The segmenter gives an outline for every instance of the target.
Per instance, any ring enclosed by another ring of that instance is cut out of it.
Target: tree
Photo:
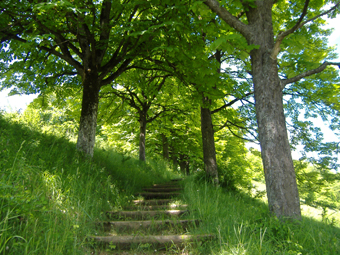
[[[162,92],[162,90],[167,80],[170,76],[167,74],[151,70],[133,70],[126,72],[124,79],[118,79],[112,87],[111,93],[120,98],[136,111],[139,124],[139,160],[145,161],[145,153],[146,131],[147,124],[153,121],[167,110],[166,102],[168,101]]]
[[[221,65],[229,58],[233,58],[213,46],[216,40],[217,41],[214,29],[208,29],[207,33],[203,32],[196,32],[200,30],[193,21],[192,26],[195,33],[190,33],[190,39],[188,43],[183,42],[179,45],[184,53],[176,55],[175,60],[168,65],[174,69],[174,74],[181,80],[183,85],[191,89],[191,97],[200,104],[200,122],[201,130],[204,166],[205,171],[209,179],[214,183],[218,184],[219,182],[214,135],[217,128],[214,127],[212,115],[226,108],[231,106],[252,94],[252,92],[244,93],[246,91],[238,91],[237,95],[230,96],[236,91],[228,83],[232,84],[236,83],[228,72],[221,72]],[[207,27],[200,17],[198,27]],[[228,127],[233,123],[229,120],[220,128]],[[216,103],[222,101],[224,106]],[[244,125],[238,125],[239,128]]]
[[[137,1],[125,0],[82,1],[78,0],[70,1],[55,1],[27,0],[19,1],[7,0],[0,3],[0,21],[1,62],[1,77],[5,78],[2,87],[11,87],[15,84],[16,89],[21,93],[43,92],[47,89],[64,88],[70,86],[79,88],[82,92],[82,105],[77,144],[78,149],[91,156],[93,155],[99,98],[99,93],[102,88],[109,85],[118,77],[127,70],[134,68],[133,61],[150,55],[151,51],[161,45],[162,33],[170,33],[170,31],[162,32],[163,28],[173,23],[170,18],[177,18],[177,14],[171,14],[177,8],[170,8],[161,1]]]
[[[309,29],[311,33],[316,32],[318,26],[305,28],[310,24],[317,24],[317,19],[324,15],[334,12],[340,3],[338,3],[328,11],[321,11],[322,4],[318,2],[310,4],[309,0],[296,2],[292,7],[289,2],[268,0],[260,1],[240,1],[231,6],[224,5],[215,0],[202,1],[225,22],[231,27],[244,36],[250,46],[255,45],[250,52],[251,66],[251,72],[254,86],[256,114],[266,183],[269,208],[278,218],[286,217],[299,219],[301,216],[299,196],[296,182],[296,178],[288,138],[283,107],[283,90],[287,85],[324,70],[327,66],[340,63],[333,63],[326,61],[317,68],[307,70],[293,77],[285,79],[280,79],[278,67],[278,60],[281,45],[284,39],[302,29]],[[288,21],[282,25],[282,20]],[[283,15],[284,19],[280,19]]]

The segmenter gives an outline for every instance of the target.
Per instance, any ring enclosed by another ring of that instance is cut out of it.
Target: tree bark
[[[100,84],[97,74],[90,71],[85,73],[83,80],[83,88],[82,107],[80,120],[79,127],[78,137],[76,146],[78,150],[82,152],[86,155],[93,156],[95,141],[96,130],[97,122],[97,117],[99,98],[99,94]]]
[[[163,134],[161,134],[162,138],[163,158],[164,160],[169,161],[169,145],[167,137],[166,138],[165,134],[161,133]]]
[[[215,184],[219,183],[217,166],[216,157],[216,153],[214,139],[214,132],[212,122],[211,112],[209,108],[207,108],[201,107],[201,129],[203,145],[203,154],[205,169],[206,174],[210,177]]]
[[[205,4],[216,13],[228,24],[238,31],[247,39],[248,45],[257,45],[260,49],[255,49],[250,52],[255,100],[255,104],[259,136],[266,183],[269,209],[279,218],[292,218],[301,219],[300,205],[295,173],[288,138],[283,106],[283,96],[281,82],[278,75],[278,65],[276,56],[279,50],[274,43],[274,35],[272,15],[273,0],[258,0],[251,4],[245,1],[242,3],[247,17],[247,24],[242,22],[230,13],[215,0],[205,0]]]
[[[288,138],[286,124],[283,107],[283,96],[281,84],[277,68],[278,64],[276,59],[271,58],[271,52],[274,47],[274,36],[273,32],[271,11],[272,5],[257,1],[257,8],[250,8],[247,14],[249,24],[253,24],[254,33],[252,37],[247,38],[249,44],[261,45],[259,49],[255,49],[251,51],[251,60],[255,99],[255,104],[258,127],[267,192],[269,209],[279,218],[289,217],[290,218],[301,218],[300,204],[295,172]]]
[[[139,144],[139,160],[141,161],[145,161],[146,158],[145,153],[146,129],[147,121],[146,114],[143,110],[142,112],[141,110],[139,118],[140,127]]]

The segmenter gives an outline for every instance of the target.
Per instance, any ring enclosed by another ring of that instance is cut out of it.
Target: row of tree
[[[300,218],[301,214],[295,174],[287,131],[284,108],[291,114],[291,123],[296,130],[291,142],[303,141],[312,149],[318,147],[313,139],[305,134],[308,125],[299,119],[299,108],[302,104],[308,107],[307,115],[322,114],[326,118],[330,113],[333,118],[333,128],[337,128],[339,101],[338,73],[331,66],[340,64],[331,62],[335,55],[324,39],[331,32],[323,28],[325,17],[334,17],[339,11],[339,1],[298,1],[293,3],[277,0],[253,0],[228,2],[212,0],[201,1],[117,0],[88,1],[70,0],[25,0],[21,1],[5,0],[0,3],[1,74],[3,87],[14,87],[17,92],[46,94],[53,92],[61,98],[67,98],[74,89],[82,94],[77,148],[86,154],[93,155],[99,108],[105,108],[101,117],[109,119],[119,109],[128,106],[126,115],[132,110],[139,122],[139,142],[140,160],[145,160],[145,142],[147,123],[160,126],[165,158],[168,153],[166,148],[173,129],[167,126],[178,123],[198,116],[187,116],[190,108],[200,108],[201,133],[205,171],[216,184],[219,180],[214,135],[218,129],[227,127],[238,136],[248,136],[256,130],[261,147],[269,207],[278,217]],[[321,147],[326,153],[335,148],[335,142]],[[178,153],[184,163],[190,152]],[[239,115],[230,107],[238,108]]]

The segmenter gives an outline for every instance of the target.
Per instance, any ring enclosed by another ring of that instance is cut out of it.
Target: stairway
[[[187,227],[199,224],[199,221],[195,219],[180,219],[190,217],[188,205],[182,204],[178,200],[181,194],[182,189],[181,184],[181,179],[174,179],[170,183],[162,184],[156,184],[149,188],[144,188],[142,192],[136,195],[144,199],[134,200],[132,205],[126,207],[123,211],[111,212],[106,212],[110,221],[99,223],[99,229],[103,235],[94,236],[88,237],[93,241],[105,247],[106,253],[96,253],[99,254],[124,254],[117,251],[126,250],[136,250],[145,249],[152,250],[154,255],[156,250],[164,252],[162,254],[171,247],[181,248],[188,244],[213,238],[214,236],[209,234],[201,235],[186,235]],[[111,253],[107,252],[111,249]]]

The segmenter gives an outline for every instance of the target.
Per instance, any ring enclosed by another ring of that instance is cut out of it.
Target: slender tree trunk
[[[83,90],[82,107],[79,128],[77,143],[77,149],[88,155],[92,157],[93,155],[95,140],[97,121],[97,117],[99,98],[99,94],[100,84],[97,75],[90,72],[86,72],[83,82]]]
[[[177,172],[178,168],[178,160],[176,156],[174,154],[172,158],[173,164],[174,171],[175,169]]]
[[[214,138],[214,133],[212,120],[211,113],[209,106],[211,105],[211,100],[205,96],[203,99],[203,105],[201,108],[201,129],[203,144],[203,153],[205,169],[206,173],[212,178],[213,182],[217,184],[219,183],[218,174],[218,169],[216,157],[216,152]],[[217,73],[220,73],[221,65],[221,51],[217,50],[215,54],[215,58],[219,64],[219,68],[217,69]]]
[[[184,154],[180,154],[180,160],[179,164],[180,166],[180,170],[183,174],[188,175],[190,174],[189,165],[189,163],[188,156]]]
[[[173,164],[173,168],[176,172],[177,171],[178,165],[178,159],[177,154],[173,146],[171,146],[171,156]]]
[[[167,137],[166,138],[165,134],[162,133],[161,135],[162,137],[162,141],[163,155],[163,159],[167,161],[169,160],[169,145]]]
[[[188,159],[184,162],[186,163],[185,167],[185,171],[186,175],[190,175],[190,168],[189,159],[187,158]]]
[[[204,160],[205,170],[208,176],[212,179],[214,183],[218,184],[219,183],[217,166],[216,157],[216,153],[214,139],[214,132],[212,122],[211,112],[209,108],[207,108],[201,107],[201,129],[203,145],[203,156]]]
[[[271,50],[274,46],[274,38],[271,13],[271,4],[259,3],[256,9],[251,9],[247,14],[249,24],[257,24],[251,27],[257,30],[252,38],[247,38],[249,44],[260,45],[260,48],[251,51],[251,59],[255,98],[255,103],[258,127],[267,192],[268,202],[270,211],[280,218],[288,217],[291,218],[301,218],[300,204],[295,172],[288,138],[286,124],[283,107],[283,95],[277,68],[278,64],[276,59],[271,59]]]
[[[140,124],[140,128],[139,145],[139,160],[144,161],[145,161],[146,155],[145,157],[145,152],[146,130],[146,126],[147,124],[146,113],[141,111],[139,120]]]

